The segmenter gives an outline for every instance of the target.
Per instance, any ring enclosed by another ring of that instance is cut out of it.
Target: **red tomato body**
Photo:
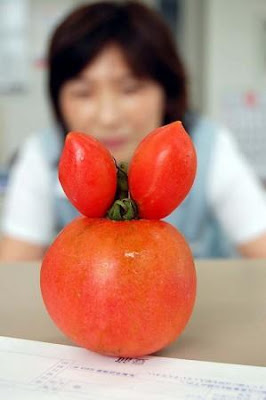
[[[191,139],[183,127],[181,122],[178,121],[156,129],[144,138],[137,148],[130,163],[128,172],[129,188],[132,198],[137,202],[140,218],[157,219],[163,218],[170,214],[184,199],[191,188],[195,178],[197,162],[195,149]]]
[[[103,217],[113,202],[116,190],[116,167],[113,158],[107,149],[98,141],[93,137],[83,133],[77,132],[70,132],[67,136],[59,164],[59,179],[64,190],[68,198],[79,212],[88,217]]]
[[[168,223],[160,221],[139,220],[118,222],[106,219],[90,219],[81,217],[66,226],[48,250],[43,261],[41,272],[41,286],[42,294],[47,310],[57,326],[71,339],[79,345],[93,351],[108,355],[130,357],[142,356],[157,351],[175,340],[186,326],[192,312],[196,291],[196,275],[191,251],[182,235]]]

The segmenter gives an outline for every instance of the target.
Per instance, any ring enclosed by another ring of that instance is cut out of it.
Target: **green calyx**
[[[127,221],[138,218],[138,214],[137,205],[132,198],[131,200],[128,185],[128,178],[127,171],[128,167],[127,163],[122,163],[118,165],[116,163],[117,171],[117,189],[115,198],[114,202],[110,208],[107,213],[107,218],[118,221]]]
[[[124,198],[124,199],[115,201],[112,206],[109,210],[107,214],[108,218],[112,220],[121,221],[136,219],[137,217],[137,209],[135,203],[132,199],[128,198]]]

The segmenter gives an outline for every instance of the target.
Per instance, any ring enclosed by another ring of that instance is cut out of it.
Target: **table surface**
[[[216,260],[196,261],[198,282],[197,299],[193,314],[183,334],[171,345],[156,354],[162,356],[207,361],[266,366],[266,260],[232,260],[228,261]],[[39,287],[40,263],[17,263],[15,264],[0,264],[0,336],[9,336],[62,344],[72,344],[55,326],[48,315],[43,304]]]

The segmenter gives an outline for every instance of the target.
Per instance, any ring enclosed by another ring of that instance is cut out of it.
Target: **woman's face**
[[[81,131],[92,135],[102,142],[110,151],[117,161],[129,161],[135,148],[144,136],[162,123],[164,112],[165,97],[163,88],[156,82],[146,79],[140,79],[133,75],[119,47],[115,45],[110,45],[103,50],[77,77],[66,82],[63,86],[60,93],[60,108],[64,119],[69,129]]]

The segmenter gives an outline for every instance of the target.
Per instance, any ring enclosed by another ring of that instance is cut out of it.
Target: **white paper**
[[[145,399],[168,400],[172,399],[201,400],[266,400],[266,368],[185,360],[152,356],[135,359],[131,358],[125,359],[121,358],[105,357],[80,348],[12,338],[0,337],[0,399],[25,400],[51,400],[66,399],[95,400],[118,399],[128,400]]]

